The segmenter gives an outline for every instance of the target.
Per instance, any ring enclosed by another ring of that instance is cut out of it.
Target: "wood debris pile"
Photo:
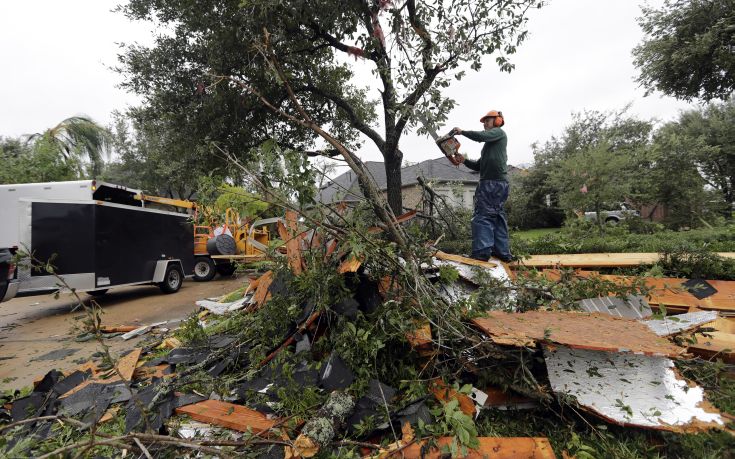
[[[286,246],[284,269],[273,269],[251,280],[241,299],[226,303],[210,300],[199,301],[203,311],[164,340],[124,355],[106,372],[91,363],[67,374],[53,371],[41,378],[30,395],[15,399],[2,414],[13,424],[9,446],[31,435],[36,443],[55,439],[65,422],[84,432],[113,420],[124,426],[115,441],[136,450],[165,455],[168,447],[226,457],[242,454],[289,458],[348,454],[372,457],[438,457],[448,452],[457,456],[553,458],[565,445],[552,445],[546,437],[478,437],[474,422],[486,410],[554,410],[569,402],[593,417],[622,426],[683,432],[726,429],[727,417],[711,406],[702,388],[680,376],[673,363],[697,349],[681,345],[680,337],[723,319],[714,311],[693,311],[680,317],[652,318],[653,311],[646,299],[592,298],[581,302],[576,311],[558,310],[516,311],[515,273],[499,261],[482,262],[429,249],[420,264],[420,275],[431,288],[432,299],[448,307],[443,311],[431,310],[434,301],[410,296],[417,292],[396,274],[403,262],[396,263],[394,275],[379,270],[369,257],[314,230],[300,232],[292,213],[278,231]],[[487,286],[504,291],[492,305],[475,301]],[[318,271],[327,277],[308,277]],[[522,372],[523,382],[513,378]],[[298,296],[305,289],[311,296]]]

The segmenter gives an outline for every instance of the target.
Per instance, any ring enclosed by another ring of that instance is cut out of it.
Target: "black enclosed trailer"
[[[19,193],[16,207],[17,239],[16,250],[29,252],[37,262],[50,264],[61,279],[33,266],[33,262],[28,257],[17,264],[6,299],[13,290],[19,296],[52,292],[66,287],[96,294],[115,287],[140,284],[158,284],[164,292],[171,293],[179,289],[185,276],[192,275],[194,262],[193,251],[193,227],[187,214],[145,208],[142,203],[131,198],[137,191],[114,185],[91,183],[92,200],[23,198]]]

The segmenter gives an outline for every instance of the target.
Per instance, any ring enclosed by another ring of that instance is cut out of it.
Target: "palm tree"
[[[28,141],[37,145],[40,141],[46,141],[64,157],[65,161],[79,163],[86,159],[90,162],[92,176],[96,177],[101,171],[104,163],[103,158],[109,158],[111,143],[111,139],[109,131],[85,116],[75,116],[63,120],[55,126],[43,132],[30,135]]]

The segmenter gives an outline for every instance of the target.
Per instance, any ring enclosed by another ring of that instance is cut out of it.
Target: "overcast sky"
[[[481,129],[480,116],[491,109],[502,110],[506,118],[509,163],[516,164],[532,163],[531,143],[546,141],[569,124],[573,111],[618,109],[631,102],[633,115],[667,121],[692,105],[659,95],[645,97],[634,81],[636,71],[632,63],[631,50],[643,38],[635,18],[640,15],[640,2],[635,0],[551,0],[548,6],[533,13],[528,24],[530,36],[511,59],[517,68],[510,74],[500,73],[491,58],[479,73],[472,73],[449,89],[449,93],[459,104],[449,116],[449,125],[468,129]],[[41,131],[72,115],[85,114],[103,124],[110,124],[112,110],[137,104],[138,98],[118,88],[120,77],[108,67],[116,65],[120,42],[150,43],[150,27],[145,24],[130,23],[121,14],[112,12],[119,0],[25,0],[3,3],[0,19],[0,57],[4,70],[0,75],[0,136],[15,136]],[[408,134],[400,144],[406,160],[413,162],[441,156],[431,139]],[[471,157],[478,157],[481,145],[463,138],[463,151]],[[361,153],[362,160],[380,160],[380,154],[367,141]],[[649,4],[660,5],[663,0],[651,0]]]

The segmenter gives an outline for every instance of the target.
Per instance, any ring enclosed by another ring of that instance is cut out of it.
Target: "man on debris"
[[[502,112],[491,110],[480,119],[484,127],[484,131],[467,131],[454,127],[454,134],[463,135],[472,140],[484,143],[481,154],[481,158],[477,161],[464,158],[461,154],[457,154],[459,164],[464,163],[468,168],[480,172],[480,180],[474,196],[474,211],[472,219],[472,258],[487,261],[492,255],[506,262],[513,260],[510,250],[507,221],[503,206],[509,195],[509,186],[507,176],[507,138],[505,132],[501,129],[504,124]]]

